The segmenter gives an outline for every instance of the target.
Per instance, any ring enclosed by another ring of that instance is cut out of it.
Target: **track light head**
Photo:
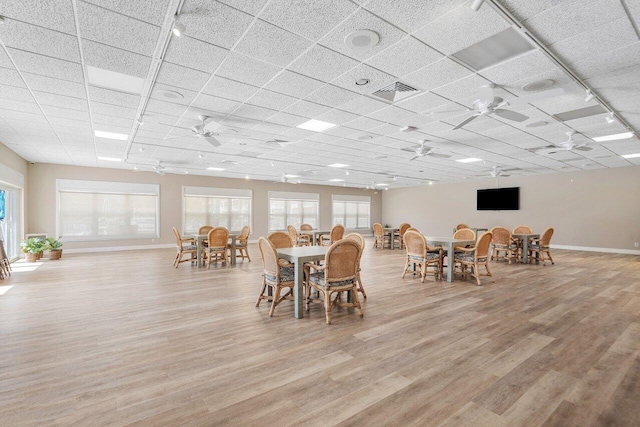
[[[593,100],[594,98],[594,96],[591,90],[587,89],[586,91],[587,95],[584,100],[585,102],[589,102]]]
[[[183,24],[176,22],[172,31],[175,36],[179,37],[186,31],[186,27]]]
[[[484,2],[484,0],[473,0],[473,1],[470,7],[475,11],[478,11]]]
[[[605,119],[608,124],[613,124],[615,122],[614,113],[612,112],[610,112],[606,117]]]

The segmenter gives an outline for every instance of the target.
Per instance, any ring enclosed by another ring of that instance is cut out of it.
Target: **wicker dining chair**
[[[339,224],[333,226],[329,235],[320,235],[320,241],[322,246],[330,246],[334,243],[343,238],[345,229],[343,225]]]
[[[172,227],[174,235],[176,239],[176,245],[177,253],[174,262],[174,267],[177,268],[180,263],[190,261],[195,262],[197,258],[197,251],[196,240],[193,238],[183,238],[175,227]],[[187,259],[182,258],[184,254],[191,255],[191,257]]]
[[[277,249],[285,248],[289,248],[293,247],[293,243],[288,233],[280,231],[276,231],[269,234],[267,238],[273,245]],[[278,259],[279,265],[283,267],[293,267],[294,264],[286,260],[282,259]]]
[[[290,238],[294,244],[294,246],[308,246],[310,241],[306,238],[302,238],[299,234],[294,225],[288,225],[287,228],[288,233]]]
[[[308,311],[311,301],[311,287],[323,295],[326,319],[326,324],[331,324],[331,311],[334,306],[354,307],[358,310],[360,317],[364,317],[359,300],[358,293],[357,273],[358,261],[361,251],[360,245],[352,239],[342,239],[331,245],[326,254],[324,269],[318,272],[309,274],[306,280],[306,306]],[[341,292],[352,292],[352,302],[343,302],[340,297]],[[332,299],[333,293],[337,296]]]
[[[360,263],[365,247],[365,242],[364,238],[361,234],[357,233],[350,233],[343,238],[352,240],[357,242],[360,246],[361,250],[358,259],[357,273],[358,291],[362,294],[363,298],[367,298],[362,282],[360,273],[361,271],[361,263]]]
[[[309,245],[313,244],[312,240],[311,242],[312,237],[311,235],[305,234],[300,234],[299,238],[304,239],[306,239]],[[300,225],[300,231],[306,231],[313,230],[313,227],[309,224],[305,224],[307,223]]]
[[[214,228],[213,226],[205,225],[206,226],[201,226],[198,231],[199,236],[200,235],[208,235],[209,231]],[[206,249],[208,246],[208,239],[203,239],[201,242],[202,255],[203,259],[206,257]]]
[[[466,224],[461,223],[456,226],[456,230],[465,229],[470,229],[470,227]]]
[[[215,227],[209,231],[207,240],[210,242],[206,249],[208,268],[210,268],[211,264],[219,261],[224,262],[228,267],[229,263],[229,260],[227,252],[227,248],[229,236],[229,230],[224,227]]]
[[[244,260],[246,258],[250,263],[251,261],[248,251],[248,239],[250,235],[250,226],[244,226],[236,239],[236,253],[237,253],[236,257]],[[228,244],[228,248],[230,251],[232,247],[231,244]]]
[[[4,243],[2,239],[0,239],[0,275],[2,278],[10,276],[12,271],[11,265],[4,247]]]
[[[390,246],[391,241],[389,240],[393,237],[388,234],[385,234],[382,224],[378,223],[374,223],[373,226],[374,241],[373,248],[377,248],[378,244],[383,250],[387,242]]]
[[[518,226],[513,229],[512,234],[533,234],[533,231],[531,227],[524,225],[520,225],[522,226]],[[523,255],[522,250],[523,252],[523,242],[521,238],[512,236],[513,241],[517,245],[519,253],[519,256],[522,257]]]
[[[411,225],[407,223],[403,223],[399,225],[399,229],[397,233],[394,234],[394,238],[397,243],[399,248],[402,249],[404,248],[404,243],[403,236],[406,231],[410,228],[411,228]]]
[[[454,252],[454,266],[460,266],[463,277],[466,277],[468,268],[472,268],[472,276],[476,278],[477,284],[479,287],[481,285],[480,276],[492,276],[489,266],[489,248],[491,244],[493,236],[491,232],[485,232],[480,237],[474,247],[470,248],[459,248],[459,251]],[[482,275],[479,270],[479,265],[484,265],[487,273]]]
[[[282,267],[278,262],[277,249],[269,239],[261,236],[258,241],[258,246],[261,253],[263,264],[263,283],[256,305],[258,308],[262,300],[271,300],[272,302],[269,313],[270,318],[272,316],[277,305],[285,299],[293,299],[293,289],[295,285],[294,274],[294,267]],[[265,295],[265,291],[267,287],[272,288],[272,296]],[[282,294],[283,289],[287,289],[286,293]]]
[[[493,236],[493,248],[491,256],[492,262],[495,258],[498,262],[500,258],[506,259],[510,265],[512,259],[517,262],[519,251],[518,246],[513,240],[511,231],[504,227],[497,226],[491,229],[491,232]],[[499,256],[502,251],[503,255]]]
[[[432,264],[435,268],[434,274],[436,279],[442,276],[442,261],[443,259],[441,247],[438,251],[428,250],[430,249],[424,236],[419,232],[412,230],[408,230],[404,235],[406,251],[406,262],[404,270],[401,277],[404,278],[408,270],[414,266],[413,273],[415,276],[417,267],[420,274],[422,283],[424,283],[428,266]]]
[[[537,253],[542,260],[544,266],[546,261],[544,254],[546,253],[553,266],[554,262],[551,256],[550,251],[550,242],[554,232],[554,228],[550,227],[545,230],[540,238],[541,239],[532,239],[532,244],[528,246],[529,258],[530,262],[532,261],[532,257],[533,253]]]

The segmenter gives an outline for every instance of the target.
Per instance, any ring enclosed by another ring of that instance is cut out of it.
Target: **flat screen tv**
[[[477,189],[477,210],[519,210],[519,187],[512,187],[508,188],[484,189]]]

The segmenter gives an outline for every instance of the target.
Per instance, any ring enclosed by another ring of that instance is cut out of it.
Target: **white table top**
[[[290,259],[310,256],[324,256],[329,248],[325,246],[301,246],[297,247],[276,249],[279,256],[286,259]]]

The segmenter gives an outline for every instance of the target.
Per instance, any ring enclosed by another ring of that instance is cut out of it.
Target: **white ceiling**
[[[640,164],[640,158],[624,159],[620,155],[640,152],[639,138],[597,144],[589,138],[629,131],[620,123],[606,124],[605,114],[559,123],[550,115],[598,104],[584,102],[585,90],[539,48],[476,73],[449,56],[513,25],[498,10],[511,14],[635,132],[640,128],[640,2],[635,0],[487,0],[477,13],[470,8],[471,0],[426,1],[270,0],[144,0],[132,1],[110,0],[5,0],[0,7],[4,22],[0,28],[0,141],[28,161],[96,167],[149,170],[161,160],[169,172],[270,180],[304,171],[301,182],[359,187],[383,182],[395,187],[433,181],[454,181],[487,178],[493,166],[514,170],[514,176]],[[458,130],[452,128],[471,114],[465,110],[476,99],[479,86],[496,83],[495,94],[509,100],[532,93],[521,90],[525,83],[551,78],[566,94],[511,108],[531,118],[521,124],[495,116],[481,117]],[[88,85],[87,65],[146,79],[142,96]],[[222,146],[216,148],[184,129],[198,124],[197,115],[207,114],[237,130],[238,134],[221,136]],[[391,105],[371,97],[372,92],[398,80],[422,89],[422,93]],[[528,150],[563,141],[569,130],[579,131],[576,142],[588,142],[592,150],[540,155]],[[358,29],[370,29],[381,35],[379,45],[365,51],[345,46],[344,37]],[[410,162],[414,154],[401,150],[422,140],[450,158],[422,157]],[[311,118],[340,125],[319,134],[295,127]],[[94,130],[129,134],[128,142],[94,137]],[[187,32],[181,37],[170,36],[175,11]],[[165,98],[159,90],[175,90],[184,96],[178,100]],[[283,148],[264,143],[272,138],[289,142]],[[484,162],[461,164],[455,159],[478,157]],[[326,166],[337,162],[347,164],[349,172]],[[533,121],[548,121],[548,125],[535,128],[525,127]],[[98,161],[98,156],[121,158],[121,162]],[[412,133],[399,132],[404,125],[418,128]],[[367,86],[354,85],[361,77],[371,80]],[[226,171],[207,171],[206,167],[223,167]]]

